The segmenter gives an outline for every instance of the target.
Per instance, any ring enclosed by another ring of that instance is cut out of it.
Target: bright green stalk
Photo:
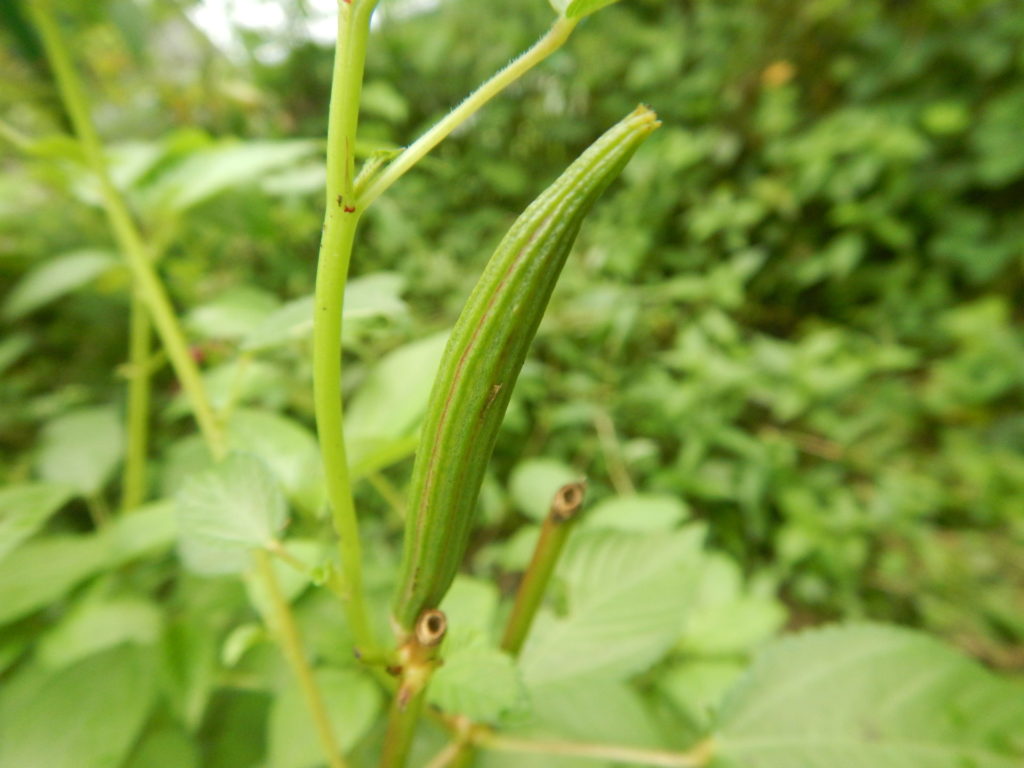
[[[605,763],[612,762],[666,768],[702,768],[710,763],[713,756],[713,746],[711,742],[704,742],[689,752],[679,752],[623,746],[575,742],[523,740],[482,731],[474,735],[474,741],[481,747],[492,750],[511,753],[588,758]]]
[[[653,111],[642,106],[604,134],[525,210],[499,245],[461,313],[448,342],[430,398],[414,466],[400,574],[391,612],[399,637],[407,635],[421,611],[438,606],[461,563],[469,538],[478,492],[514,385],[556,282],[584,218],[602,191],[618,174],[640,144],[659,124]]]
[[[119,248],[124,254],[133,277],[135,288],[145,305],[192,409],[193,413],[213,455],[220,459],[227,451],[222,429],[206,394],[200,373],[189,352],[189,348],[168,295],[154,268],[147,248],[122,197],[110,179],[101,143],[91,119],[85,97],[57,25],[52,15],[50,0],[33,0],[25,5],[40,34],[64,104],[84,153],[99,183],[105,212]]]
[[[225,437],[206,394],[200,374],[192,358],[172,305],[150,259],[150,255],[124,201],[109,177],[100,141],[90,118],[86,100],[50,9],[49,0],[33,0],[26,5],[40,33],[64,102],[86,156],[100,184],[105,210],[116,240],[128,259],[136,293],[152,319],[177,376],[187,396],[209,451],[215,459],[222,459],[227,453]],[[331,768],[345,768],[345,764],[330,732],[327,713],[301,646],[290,607],[281,595],[266,553],[257,552],[257,563],[270,592],[285,652],[298,679],[325,747]],[[141,334],[133,335],[133,375],[148,374],[148,360],[138,360],[134,354],[135,341],[142,349]]]
[[[558,560],[570,533],[574,527],[583,501],[585,486],[582,482],[566,484],[557,491],[545,520],[530,563],[519,587],[513,609],[509,616],[501,643],[501,648],[514,656],[518,655],[528,634],[537,610],[544,596]]]
[[[131,304],[130,329],[129,385],[127,411],[127,436],[122,488],[122,512],[137,508],[145,500],[146,485],[151,373],[149,362],[151,343],[151,328],[148,314],[143,301],[137,294],[133,293]]]
[[[296,678],[313,720],[316,732],[330,768],[346,768],[346,763],[336,739],[328,716],[326,706],[305,655],[299,630],[287,600],[284,595],[268,553],[262,550],[255,553],[257,571],[266,591],[271,607],[271,624],[274,631]]]
[[[531,47],[480,86],[460,104],[388,164],[384,170],[371,181],[359,195],[359,206],[364,209],[374,202],[378,197],[453,131],[499,93],[562,46],[571,34],[579,20],[559,18],[549,31]]]
[[[584,481],[563,485],[555,494],[532,556],[516,595],[515,603],[507,621],[500,647],[514,657],[518,655],[529,632],[565,544],[578,519],[578,514],[583,502],[586,486]],[[451,742],[452,753],[445,765],[455,768],[462,768],[471,764],[477,748],[469,737]]]
[[[347,617],[359,648],[368,652],[374,647],[373,635],[363,596],[361,547],[344,440],[341,392],[341,326],[344,292],[357,224],[362,211],[355,203],[353,191],[356,130],[370,17],[377,0],[355,0],[350,4],[340,3],[337,41],[329,114],[327,160],[326,212],[317,269],[314,328],[314,390],[315,412],[328,496],[335,528],[340,540],[341,565],[346,597],[344,603]]]

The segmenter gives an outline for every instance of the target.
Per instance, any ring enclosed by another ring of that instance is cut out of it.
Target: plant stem
[[[110,511],[100,492],[86,496],[85,500],[88,511],[94,527],[98,529],[103,527],[109,522],[110,516]]]
[[[305,655],[301,638],[289,605],[284,596],[268,553],[259,549],[255,554],[258,573],[263,582],[271,604],[273,629],[277,632],[279,642],[297,680],[313,721],[324,753],[331,768],[346,768],[346,764],[334,735],[325,704]]]
[[[623,456],[621,444],[616,431],[614,423],[611,418],[605,410],[599,408],[594,411],[593,419],[598,436],[601,449],[604,455],[608,473],[616,493],[620,495],[631,495],[636,493],[636,489]]]
[[[473,753],[466,751],[467,742],[456,740],[452,740],[445,747],[432,758],[425,768],[460,768],[466,764],[466,761]]]
[[[508,619],[500,647],[514,657],[518,655],[527,636],[568,537],[575,525],[585,492],[585,483],[581,481],[562,486],[555,494],[528,567],[517,591],[515,603]],[[470,763],[476,751],[473,739],[465,738],[455,744],[453,753],[443,765],[450,765],[454,768],[460,768]]]
[[[373,635],[363,595],[361,547],[344,440],[341,392],[341,331],[344,291],[360,211],[354,202],[353,189],[355,138],[370,16],[377,0],[355,0],[350,4],[340,3],[337,41],[329,114],[327,159],[326,212],[318,262],[315,297],[313,366],[315,413],[328,497],[335,529],[338,535],[346,599],[343,603],[347,618],[359,648],[366,653],[374,648]]]
[[[193,359],[169,297],[154,267],[147,248],[126,204],[110,178],[100,140],[90,117],[86,99],[50,8],[50,0],[33,0],[27,7],[41,36],[65,106],[85,155],[100,185],[104,208],[115,239],[126,257],[132,274],[137,299],[151,318],[170,361],[187,397],[208,449],[215,460],[221,460],[228,452],[225,436],[209,400],[199,371]],[[284,598],[267,552],[257,551],[254,556],[271,600],[282,644],[308,704],[331,768],[347,768],[335,741],[323,700],[302,649],[301,640],[289,605]],[[132,330],[133,385],[141,379],[146,382],[148,400],[148,360],[142,354],[143,347],[148,354],[148,323],[136,322]],[[135,440],[129,442],[134,452],[142,451],[144,476],[145,439],[133,422],[130,430]]]
[[[536,741],[511,738],[489,733],[476,733],[473,740],[480,746],[491,750],[520,753],[571,756],[628,763],[666,768],[701,768],[710,762],[712,755],[711,742],[705,742],[688,752],[678,752],[611,745],[556,741]]]
[[[281,540],[274,539],[267,542],[264,547],[266,551],[275,556],[308,579],[311,583],[325,587],[337,596],[340,600],[345,600],[345,592],[343,586],[340,582],[335,571],[331,568],[323,582],[319,581],[315,572],[286,548]]]
[[[577,512],[582,505],[585,487],[582,482],[566,484],[556,492],[549,512],[543,524],[540,536],[534,550],[532,558],[517,592],[515,604],[509,617],[500,648],[517,657],[528,634],[537,610],[543,598],[561,553],[578,516]]]
[[[426,689],[426,683],[414,685],[404,679],[392,699],[381,759],[380,768],[402,768],[406,762],[421,710]]]
[[[151,343],[151,328],[148,314],[143,301],[134,291],[131,302],[130,329],[129,386],[128,392],[126,453],[123,474],[121,508],[124,513],[139,506],[145,500],[146,484],[151,372],[149,362]]]
[[[381,472],[377,471],[366,474],[366,479],[385,501],[395,514],[398,519],[404,521],[407,512],[405,500],[399,490]]]
[[[52,15],[50,0],[34,0],[25,5],[40,35],[65,107],[87,160],[99,183],[105,212],[118,247],[124,254],[133,277],[135,288],[144,303],[189,402],[200,429],[215,458],[220,458],[227,452],[223,432],[207,397],[199,370],[189,354],[189,348],[168,295],[154,268],[145,244],[126,204],[109,176],[101,143],[90,116],[86,99],[57,24]]]
[[[399,650],[399,659],[402,669],[399,687],[392,700],[380,764],[380,768],[401,768],[405,765],[421,710],[427,687],[436,665],[436,658],[447,627],[445,615],[440,610],[432,609],[423,612],[417,620],[414,631],[407,642]]]
[[[359,208],[366,210],[376,199],[453,131],[499,93],[562,46],[569,37],[578,21],[560,18],[542,38],[479,87],[460,104],[403,151],[376,176],[359,196]]]

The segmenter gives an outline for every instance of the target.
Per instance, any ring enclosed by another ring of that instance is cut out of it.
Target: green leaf
[[[119,264],[115,254],[101,250],[81,250],[55,257],[29,271],[6,295],[3,307],[3,317],[8,320],[18,319],[79,288]]]
[[[542,521],[547,517],[554,496],[560,487],[580,479],[580,474],[564,463],[555,459],[547,458],[526,459],[515,466],[510,477],[509,488],[512,499],[518,509],[533,520]]]
[[[345,342],[352,331],[352,322],[379,317],[391,317],[407,313],[408,307],[400,297],[404,286],[404,279],[396,273],[381,272],[350,279],[346,285],[343,318],[345,324]],[[243,342],[242,348],[249,351],[271,349],[310,337],[313,328],[314,296],[307,295],[288,302],[250,329]]]
[[[346,752],[355,745],[374,722],[381,707],[381,694],[373,681],[358,670],[322,668],[315,671],[315,676],[325,701],[333,731],[341,749]],[[315,768],[322,765],[324,760],[313,723],[304,700],[296,686],[292,685],[279,694],[274,702],[268,725],[268,768]]]
[[[433,378],[445,346],[449,332],[442,332],[400,347],[387,355],[376,365],[353,397],[345,417],[345,432],[349,461],[354,474],[364,474],[393,462],[411,453],[415,447],[416,434],[425,411]]]
[[[20,543],[34,535],[39,529],[71,496],[71,490],[67,486],[36,483],[11,486],[0,490],[0,560],[17,547]]]
[[[236,666],[242,658],[248,651],[269,639],[264,624],[254,622],[241,625],[234,628],[224,641],[220,655],[221,664],[229,668]]]
[[[5,631],[0,638],[0,674],[4,673],[11,666],[33,645],[34,637],[26,631],[12,632]]]
[[[182,768],[186,766],[196,766],[201,764],[197,746],[183,729],[173,726],[168,726],[145,735],[134,751],[131,758],[124,768]]]
[[[1019,685],[999,680],[973,661],[924,634],[892,627],[861,625],[811,631],[781,640],[765,650],[725,702],[715,738],[715,768],[841,768],[863,766],[877,768],[1018,768],[1024,760],[1024,692]]]
[[[280,483],[282,489],[290,501],[307,514],[315,515],[323,509],[325,496],[321,458],[315,436],[307,427],[291,419],[273,412],[253,409],[238,409],[233,414],[228,429],[229,444],[234,450],[250,452],[262,459]]]
[[[177,510],[181,533],[180,549],[186,565],[197,573],[208,574],[239,572],[248,566],[248,552],[273,540],[285,522],[287,511],[285,500],[274,477],[261,460],[250,454],[234,453],[220,464],[187,480],[179,493]]]
[[[278,309],[279,303],[274,296],[266,291],[248,286],[239,286],[224,292],[211,301],[193,308],[185,318],[186,327],[198,337],[209,339],[241,339]]]
[[[260,351],[286,345],[306,338],[313,332],[314,296],[308,295],[287,302],[249,329],[242,342],[242,349],[246,351]]]
[[[12,334],[7,334],[0,342],[0,374],[4,373],[24,356],[33,347],[33,341],[31,336],[26,333],[16,333]]]
[[[79,583],[103,568],[107,561],[107,548],[104,541],[96,536],[69,537],[65,536],[35,540],[24,544],[0,562],[0,624],[19,618],[53,602]]]
[[[98,652],[126,643],[138,645],[152,645],[159,637],[162,626],[162,614],[151,602],[135,598],[117,598],[104,601],[89,601],[77,606],[53,629],[44,636],[37,647],[37,658],[43,665],[55,669],[69,665]]]
[[[124,761],[148,715],[154,692],[152,668],[147,657],[138,651],[125,647],[94,656],[55,673],[41,668],[31,668],[6,683],[0,693],[0,764],[7,768],[42,766],[49,768],[110,768]]]
[[[563,617],[541,612],[520,659],[524,677],[529,686],[598,673],[609,678],[620,678],[651,666],[676,641],[685,620],[689,597],[695,586],[704,529],[693,526],[672,534],[630,534],[607,531],[580,532],[570,543],[557,574],[566,582],[567,609]]]
[[[487,638],[493,628],[499,600],[498,588],[490,581],[459,575],[455,579],[441,606],[447,618],[447,640],[472,634],[478,637]]]
[[[400,298],[405,286],[405,280],[399,273],[379,272],[356,277],[346,283],[343,317],[346,322],[367,318],[393,316],[405,313],[408,309],[407,304]]]
[[[283,366],[269,361],[241,356],[207,368],[203,372],[203,384],[214,410],[227,412],[241,405],[256,405],[273,409],[284,409],[294,387],[294,379],[290,378],[292,373]],[[167,415],[174,418],[184,418],[190,415],[191,407],[185,393],[179,393],[167,409]]]
[[[260,183],[260,190],[268,195],[280,197],[289,197],[307,195],[318,193],[322,195],[327,178],[326,165],[322,158],[302,162],[292,167],[285,168],[267,175]]]
[[[170,547],[175,537],[174,515],[168,503],[155,503],[138,509],[130,515],[118,519],[101,532],[80,536],[49,537],[26,542],[0,562],[0,624],[21,617],[55,601],[86,579],[101,571],[118,567],[138,557],[151,556]]]
[[[707,554],[703,563],[680,645],[687,653],[714,656],[732,653],[745,653],[777,633],[785,623],[786,611],[782,604],[772,595],[758,592],[744,587],[742,573],[738,564],[727,557],[717,554]]]
[[[163,208],[176,212],[181,212],[229,189],[253,183],[271,172],[293,165],[318,151],[318,142],[307,140],[226,142],[194,152],[160,177],[144,191],[143,200],[146,208]]]
[[[555,737],[574,740],[635,746],[660,746],[658,732],[641,696],[627,683],[600,677],[582,677],[530,687],[529,691],[532,713],[529,726]]]
[[[162,553],[171,548],[177,537],[178,528],[176,518],[174,501],[165,499],[147,504],[134,510],[128,515],[119,518],[102,531],[100,535],[107,546],[111,567],[117,567],[136,558],[153,556]]]
[[[1016,139],[1015,128],[1019,126],[1021,112],[1024,108],[1024,88],[1019,87],[1004,92],[999,96],[986,101],[983,111],[972,134],[972,144],[978,158],[976,172],[982,183],[991,186],[1005,185],[1018,178],[1024,170],[1024,149]]]
[[[254,454],[265,462],[280,484],[289,501],[306,514],[315,515],[322,511],[325,496],[322,468],[315,436],[305,425],[277,413],[258,409],[238,408],[233,412],[227,428],[228,444],[232,450]],[[167,491],[181,486],[188,476],[209,468],[212,460],[201,436],[193,435],[173,444],[168,451],[160,486]]]
[[[659,675],[656,685],[688,719],[697,731],[706,734],[726,694],[734,685],[746,668],[746,664],[736,660],[714,659],[701,659],[681,663]]]
[[[445,656],[444,662],[433,675],[427,695],[430,702],[447,713],[464,715],[473,721],[496,722],[505,712],[523,707],[525,693],[514,661],[508,654],[479,643],[461,646]]]
[[[678,498],[673,496],[650,494],[635,494],[607,499],[597,504],[583,515],[581,523],[588,528],[606,528],[626,531],[643,532],[666,531],[676,528],[688,515],[688,507]]]
[[[93,495],[99,492],[121,459],[123,452],[123,429],[115,409],[106,405],[75,410],[50,421],[43,429],[40,449],[36,462],[38,474],[46,481],[70,486],[83,495]]]
[[[218,632],[221,628],[218,613],[236,608],[231,592],[221,589],[216,602],[208,603],[205,613],[195,609],[200,606],[192,606],[193,610],[169,621],[161,646],[160,675],[169,708],[177,718],[193,731],[199,727],[219,678],[218,655]],[[205,582],[212,585],[218,582]],[[237,588],[233,582],[230,587]]]
[[[599,10],[609,5],[619,2],[619,0],[548,0],[557,13],[569,19],[578,19],[594,13]]]

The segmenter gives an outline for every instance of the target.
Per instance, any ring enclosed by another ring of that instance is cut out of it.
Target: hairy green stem
[[[201,375],[189,352],[189,348],[172,304],[162,283],[154,268],[147,248],[126,204],[110,178],[100,140],[90,116],[85,96],[52,12],[50,0],[35,0],[25,4],[40,35],[65,107],[87,160],[99,184],[105,212],[116,242],[126,258],[137,291],[145,305],[187,398],[200,429],[214,456],[219,459],[227,452],[223,431],[206,394]]]
[[[332,729],[325,703],[303,649],[303,644],[295,620],[272,565],[269,553],[260,550],[255,553],[257,570],[270,601],[272,628],[278,636],[278,641],[298,682],[330,768],[346,768],[346,764]]]
[[[131,304],[130,329],[129,386],[128,390],[126,451],[123,474],[121,507],[123,512],[136,508],[144,501],[146,493],[147,455],[148,450],[151,372],[149,362],[151,347],[151,328],[149,316],[142,299],[133,291]]]
[[[480,86],[460,104],[404,150],[377,175],[359,195],[359,206],[364,209],[370,205],[393,184],[460,125],[503,90],[561,47],[569,37],[577,24],[577,20],[559,18],[548,32],[530,48]]]
[[[353,192],[355,138],[370,17],[377,0],[356,0],[340,5],[337,42],[329,114],[327,159],[326,211],[317,269],[315,301],[313,365],[315,413],[329,505],[339,540],[346,615],[359,648],[368,653],[374,646],[373,634],[363,594],[361,546],[344,440],[341,392],[341,328],[345,286],[360,210],[355,204]]]

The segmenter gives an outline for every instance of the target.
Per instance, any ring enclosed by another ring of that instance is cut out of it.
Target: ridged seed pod
[[[511,393],[554,287],[583,220],[603,190],[615,179],[639,145],[660,124],[654,112],[642,105],[599,138],[517,219],[494,253],[460,315],[450,337],[431,394],[415,461],[399,581],[393,604],[393,619],[400,634],[409,635],[422,611],[437,607],[450,585],[464,556],[471,530],[478,493]]]

